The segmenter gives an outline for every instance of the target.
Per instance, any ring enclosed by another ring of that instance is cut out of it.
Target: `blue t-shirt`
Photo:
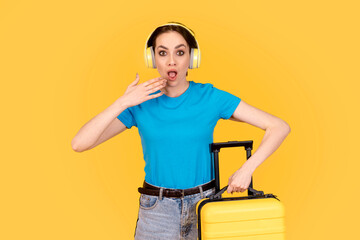
[[[164,94],[162,96],[148,100],[140,104],[126,109],[116,117],[128,128],[136,126],[140,135],[145,163],[145,181],[152,185],[165,188],[182,189],[191,188],[208,182],[215,178],[213,163],[213,159],[211,155],[210,144],[213,143],[213,135],[214,129],[219,119],[229,119],[242,99],[225,91],[219,89],[208,83],[197,83],[189,80],[189,86],[185,92],[177,97],[169,97]],[[159,90],[151,94],[156,94],[161,91]]]

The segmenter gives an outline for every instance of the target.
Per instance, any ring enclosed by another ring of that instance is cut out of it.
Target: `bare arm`
[[[252,106],[248,104],[242,100],[231,117],[230,116],[230,120],[241,122],[244,122],[259,128],[266,131],[263,139],[258,148],[251,157],[245,164],[249,166],[253,172],[266,158],[267,158],[279,147],[291,130],[289,125],[283,120],[266,112]]]
[[[127,128],[119,119],[115,118],[105,130],[101,135],[94,145],[91,146],[87,149],[85,150],[89,150],[95,147],[113,137],[121,133],[127,129]]]
[[[151,95],[150,94],[165,87],[167,80],[160,77],[152,79],[138,85],[139,80],[139,76],[137,73],[136,79],[127,88],[123,96],[119,98],[111,105],[102,112],[97,115],[84,125],[78,132],[73,139],[71,143],[73,150],[77,152],[80,152],[91,149],[105,141],[126,130],[126,126],[120,121],[116,117],[126,109],[129,107],[137,105],[145,101],[161,96],[163,94],[162,90],[160,93]]]
[[[248,123],[261,129],[266,130],[262,141],[258,148],[254,153],[229,179],[228,187],[227,191],[228,193],[245,191],[248,187],[251,181],[251,177],[256,168],[277,149],[291,131],[290,126],[283,120],[266,112],[265,112],[246,103],[242,100],[229,120]]]
[[[123,102],[121,98],[120,98],[102,112],[97,115],[85,124],[78,132],[73,139],[71,143],[73,150],[77,152],[82,152],[93,148],[99,144],[118,134],[122,132],[126,129],[125,125],[119,121],[116,117],[121,113],[127,108]]]

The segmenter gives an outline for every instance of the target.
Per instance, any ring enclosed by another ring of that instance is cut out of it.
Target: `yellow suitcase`
[[[205,240],[215,239],[218,240],[285,240],[284,207],[276,195],[271,194],[265,194],[261,191],[254,190],[251,182],[248,189],[248,196],[240,197],[234,197],[222,198],[221,196],[227,189],[228,185],[220,190],[218,154],[221,148],[228,147],[235,147],[244,146],[247,153],[247,159],[250,159],[253,141],[228,141],[230,142],[211,143],[211,151],[214,157],[215,177],[216,184],[215,189],[215,194],[207,198],[202,199],[197,203],[196,208],[198,220],[198,239]]]

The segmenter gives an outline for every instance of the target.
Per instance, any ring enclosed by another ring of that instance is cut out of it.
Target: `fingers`
[[[156,78],[149,80],[145,82],[144,83],[145,88],[146,87],[154,83],[162,80],[167,80],[161,77],[157,77],[159,78]]]
[[[163,95],[165,93],[161,92],[156,94],[150,95],[149,95],[147,100],[159,97]]]
[[[233,189],[231,185],[229,185],[227,189],[227,191],[228,193],[232,193]]]
[[[139,81],[140,80],[139,75],[140,74],[136,73],[136,79],[129,85],[133,86],[136,85]]]
[[[147,91],[147,93],[151,93],[163,88],[166,86],[167,80],[165,79],[163,80],[161,80],[156,83],[152,84],[152,86],[150,86],[146,87]]]
[[[245,192],[243,191],[247,190],[247,188],[241,187],[237,187],[230,185],[229,185],[227,189],[227,192],[233,194],[235,192]]]

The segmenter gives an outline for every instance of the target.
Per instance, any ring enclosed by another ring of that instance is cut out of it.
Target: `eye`
[[[158,52],[160,56],[165,56],[166,54],[165,53],[167,52],[163,51],[160,51]],[[176,53],[181,53],[179,54],[180,56],[184,55],[184,51],[181,50]]]

